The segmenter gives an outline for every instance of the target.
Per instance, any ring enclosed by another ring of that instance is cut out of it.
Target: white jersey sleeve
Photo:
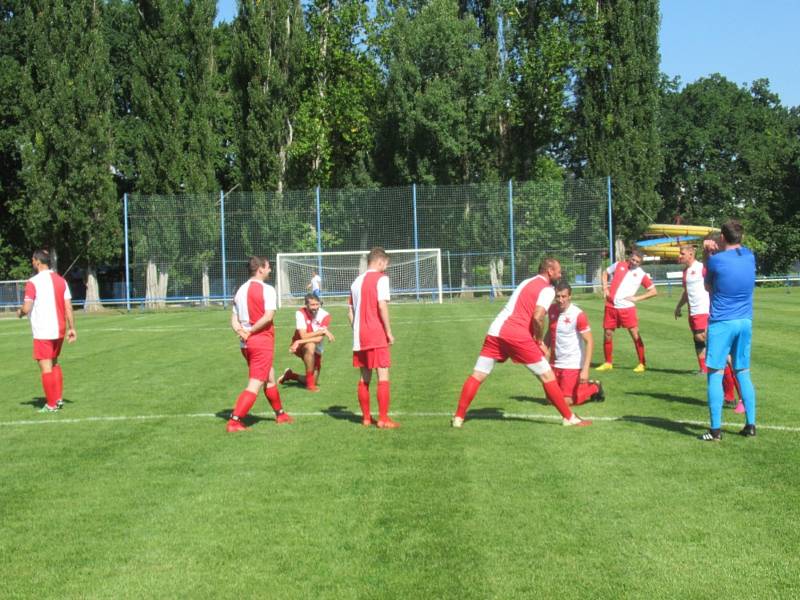
[[[390,301],[390,289],[389,280],[388,276],[384,276],[380,277],[377,283],[377,287],[378,301]]]

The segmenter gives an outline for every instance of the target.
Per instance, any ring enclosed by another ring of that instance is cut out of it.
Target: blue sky
[[[661,0],[662,21],[660,37],[662,71],[671,76],[679,76],[683,84],[690,83],[701,77],[717,72],[738,84],[748,84],[755,79],[766,77],[770,80],[771,89],[778,94],[784,106],[800,106],[800,36],[796,33],[800,25],[800,0]],[[236,0],[218,0],[218,20],[232,20],[236,12]]]

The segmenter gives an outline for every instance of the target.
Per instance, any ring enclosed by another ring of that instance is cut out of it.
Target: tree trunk
[[[203,300],[202,302],[203,306],[208,306],[210,303],[210,283],[208,269],[208,265],[203,263],[202,268],[202,292]]]
[[[158,295],[158,284],[157,279],[158,273],[157,268],[154,262],[148,261],[146,273],[146,281],[145,304],[145,308],[155,308]]]
[[[163,309],[166,305],[166,301],[168,282],[168,273],[163,271],[159,273],[158,290],[159,294],[158,295],[158,307]]]
[[[461,280],[461,298],[474,298],[474,292],[467,288],[471,287],[471,282],[473,281],[472,264],[472,260],[470,256],[466,255],[462,257]]]
[[[93,265],[87,266],[85,284],[86,282],[86,293],[84,305],[84,312],[98,312],[103,310],[103,306],[100,302],[99,288],[97,279],[96,270]]]
[[[504,261],[502,257],[490,260],[489,269],[490,280],[493,293],[495,297],[503,297],[502,286],[502,280],[504,268]]]

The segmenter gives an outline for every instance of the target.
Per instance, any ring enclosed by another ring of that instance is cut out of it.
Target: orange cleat
[[[231,419],[227,424],[226,431],[230,433],[244,431],[246,431],[248,428],[239,421]]]
[[[377,427],[380,429],[392,429],[399,428],[400,424],[394,421],[388,417],[377,420]]]
[[[290,424],[294,422],[294,419],[287,413],[284,412],[276,416],[276,424]]]
[[[320,390],[321,389],[317,386],[314,386],[310,387],[306,387],[306,390],[312,392],[319,392]]]
[[[370,427],[374,424],[371,418],[372,417],[362,418],[362,425],[365,427]]]

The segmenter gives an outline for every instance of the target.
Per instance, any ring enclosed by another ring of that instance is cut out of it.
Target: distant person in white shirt
[[[312,270],[312,276],[310,282],[306,287],[319,301],[321,298],[321,286],[322,280],[320,276],[316,270]]]
[[[19,318],[29,315],[33,336],[33,358],[38,362],[41,372],[41,379],[46,401],[45,405],[40,412],[54,412],[63,407],[63,375],[58,360],[65,336],[69,344],[77,339],[74,321],[70,290],[64,278],[50,270],[51,257],[47,250],[39,249],[33,253],[31,263],[37,274],[26,282],[23,306],[16,312]]]
[[[604,296],[606,300],[603,325],[604,329],[604,354],[605,362],[596,369],[600,372],[613,369],[613,333],[617,327],[627,328],[634,343],[638,358],[638,365],[634,368],[634,372],[644,372],[646,368],[645,347],[639,332],[636,303],[655,296],[657,292],[655,285],[641,267],[643,256],[641,251],[635,249],[629,252],[627,261],[616,262],[600,274]],[[634,295],[640,287],[645,287],[645,292],[640,295]]]

